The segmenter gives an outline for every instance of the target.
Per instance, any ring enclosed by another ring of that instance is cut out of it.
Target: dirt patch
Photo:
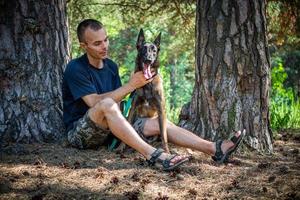
[[[157,200],[176,199],[300,199],[300,168],[299,139],[287,139],[274,141],[274,155],[261,155],[256,152],[245,152],[235,156],[232,163],[225,165],[217,165],[206,155],[195,151],[172,147],[178,152],[192,155],[191,161],[179,170],[174,172],[164,172],[158,169],[148,167],[142,157],[138,153],[126,154],[113,153],[103,148],[97,151],[89,150],[79,150],[72,148],[67,148],[54,144],[41,144],[13,145],[1,152],[0,161],[0,199],[30,199],[34,200],[49,199],[153,199]]]

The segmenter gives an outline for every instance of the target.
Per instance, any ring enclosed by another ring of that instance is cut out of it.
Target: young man
[[[159,134],[158,119],[150,119],[141,121],[138,125],[135,124],[136,131],[127,121],[123,116],[119,108],[118,104],[126,95],[152,81],[152,79],[146,80],[142,72],[138,72],[132,75],[128,83],[122,86],[118,72],[118,67],[113,61],[107,58],[109,42],[106,31],[101,23],[92,19],[88,19],[81,22],[78,26],[77,33],[81,48],[85,50],[86,54],[78,58],[71,61],[67,66],[64,74],[63,81],[64,121],[67,131],[69,144],[80,149],[87,148],[96,148],[103,144],[110,132],[131,147],[139,152],[153,165],[156,161],[161,163],[164,170],[171,170],[188,161],[188,157],[177,155],[171,155],[156,149],[147,143],[142,139]],[[224,162],[228,157],[236,148],[241,140],[242,136],[240,132],[236,133],[233,141],[220,142],[215,143],[204,140],[190,132],[177,126],[168,121],[167,129],[169,141],[180,146],[187,147],[212,155],[217,162]]]

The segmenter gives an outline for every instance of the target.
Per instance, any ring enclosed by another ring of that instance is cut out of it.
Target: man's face
[[[104,28],[102,28],[96,31],[89,28],[87,28],[84,33],[84,42],[80,42],[80,46],[84,49],[88,55],[95,59],[97,59],[101,60],[107,58],[108,54],[108,51],[109,41]]]

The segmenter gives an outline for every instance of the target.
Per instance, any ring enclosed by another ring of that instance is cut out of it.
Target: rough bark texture
[[[8,1],[4,0],[0,0],[0,36],[1,40],[0,49],[0,86],[1,92],[0,103],[0,136],[1,142],[7,142],[11,141],[24,142],[43,141],[47,142],[57,140],[63,136],[62,110],[62,94],[61,89],[62,75],[64,68],[69,56],[68,47],[68,34],[67,29],[66,6],[65,0],[12,0]]]
[[[197,62],[196,77],[196,82],[191,102],[183,107],[180,118],[180,125],[195,132],[205,138],[213,139],[222,138],[227,138],[229,133],[245,128],[247,132],[245,144],[255,149],[266,152],[272,152],[271,132],[269,122],[269,106],[270,66],[266,35],[265,2],[260,0],[238,0],[234,1],[226,0],[197,0],[196,34],[196,58]]]

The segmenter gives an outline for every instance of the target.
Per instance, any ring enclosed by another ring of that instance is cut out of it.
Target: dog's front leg
[[[167,120],[165,108],[165,101],[163,97],[161,95],[160,97],[156,99],[157,103],[158,116],[159,124],[160,133],[161,139],[163,146],[164,150],[168,153],[170,153],[168,145],[167,128]]]

